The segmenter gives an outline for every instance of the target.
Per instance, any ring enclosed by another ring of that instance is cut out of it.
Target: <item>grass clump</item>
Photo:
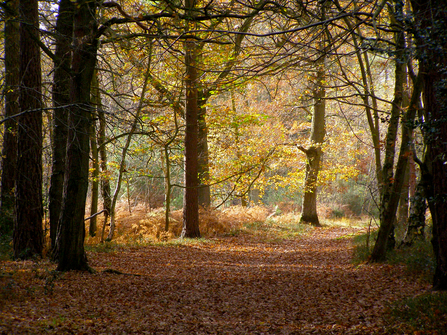
[[[353,260],[354,264],[359,264],[367,261],[373,249],[375,241],[379,232],[375,230],[362,234],[354,236],[353,240],[354,248]]]
[[[388,325],[389,331],[393,333],[410,334],[447,334],[447,292],[437,292],[420,295],[416,297],[403,299],[392,304],[388,309],[385,319]]]
[[[426,281],[431,281],[435,270],[436,262],[431,242],[427,240],[419,240],[421,241],[416,241],[410,246],[406,246],[396,249],[389,253],[388,258],[388,262],[391,264],[405,264],[407,271],[417,276]]]
[[[95,244],[86,244],[85,246],[85,250],[87,251],[101,253],[110,253],[118,251],[121,247],[122,246],[114,241],[104,241],[106,242]]]
[[[257,220],[245,222],[233,235],[237,235],[242,234],[254,236],[264,241],[271,242],[277,242],[286,239],[294,238],[309,232],[314,228],[307,224],[299,224],[299,215],[292,213],[287,213],[280,215],[271,217],[264,220]]]
[[[4,261],[12,259],[13,255],[12,240],[12,235],[6,234],[2,235],[0,235],[0,261]]]

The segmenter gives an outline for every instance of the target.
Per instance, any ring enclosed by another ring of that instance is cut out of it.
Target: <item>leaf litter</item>
[[[188,243],[176,245],[156,245],[121,249],[117,251],[88,253],[89,264],[97,271],[92,274],[74,271],[60,274],[54,272],[55,265],[44,261],[3,262],[0,280],[0,334],[319,334],[385,334],[387,327],[382,317],[390,303],[403,298],[415,296],[428,291],[429,287],[405,272],[403,265],[363,264],[356,266],[352,263],[353,244],[349,237],[359,232],[359,228],[325,227],[311,230],[299,237],[281,240],[264,239],[248,234],[214,238],[205,243]]]

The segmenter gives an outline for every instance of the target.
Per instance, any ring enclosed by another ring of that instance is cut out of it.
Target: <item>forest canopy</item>
[[[286,208],[300,213],[299,223],[321,226],[322,208],[329,216],[370,217],[379,231],[369,261],[382,262],[390,249],[419,240],[430,224],[436,264],[433,288],[447,290],[447,167],[445,154],[447,150],[447,45],[447,9],[443,1],[376,1],[338,0],[326,1],[214,0],[106,1],[68,0],[52,1],[8,0],[1,3],[2,47],[2,96],[1,235],[12,237],[15,260],[41,256],[46,248],[60,271],[90,269],[84,247],[86,234],[100,237],[101,242],[116,239],[118,203],[126,203],[129,208],[143,206],[147,212],[163,211],[165,236],[199,238],[202,215],[234,206],[264,206],[273,213]],[[182,210],[181,232],[171,233],[174,210]]]

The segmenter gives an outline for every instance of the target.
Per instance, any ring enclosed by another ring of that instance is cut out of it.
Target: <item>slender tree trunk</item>
[[[405,171],[405,175],[402,190],[400,195],[399,206],[397,215],[396,228],[395,234],[401,245],[405,237],[406,232],[408,228],[409,213],[410,201],[410,197],[412,196],[413,192],[411,185],[413,183],[412,179],[414,179],[414,161],[410,152],[409,157]],[[406,88],[403,95],[402,108],[407,109],[409,105],[410,94],[408,85],[407,74],[406,70],[405,80],[404,84]],[[411,149],[414,147],[411,145]]]
[[[19,21],[18,12],[19,0],[13,0],[7,3],[8,10],[5,10],[4,33],[4,62],[5,66],[4,71],[4,86],[5,112],[4,117],[11,117],[19,112],[19,104],[20,54]],[[3,146],[2,151],[1,161],[2,172],[1,170],[0,203],[0,235],[11,235],[13,230],[14,206],[14,185],[16,178],[17,148],[17,120],[9,120],[4,122]]]
[[[92,163],[93,167],[92,169],[91,196],[91,206],[90,210],[91,216],[98,212],[99,185],[99,159],[97,142],[96,133],[96,128],[95,123],[97,122],[92,122],[90,137],[91,148],[92,154]],[[89,230],[89,235],[92,237],[96,236],[97,228],[97,217],[95,216],[90,219]]]
[[[317,67],[317,71],[314,92],[314,109],[312,117],[311,143],[311,147],[306,149],[302,147],[298,147],[306,154],[307,161],[306,166],[306,174],[302,207],[302,212],[300,220],[301,223],[309,223],[315,226],[320,226],[317,211],[317,187],[318,175],[321,167],[322,151],[321,146],[324,140],[325,132],[325,91],[324,82],[325,78],[324,59],[324,55]]]
[[[57,271],[80,270],[90,270],[84,248],[85,229],[84,222],[85,207],[88,184],[89,162],[89,137],[92,114],[92,107],[90,102],[91,84],[95,69],[97,49],[96,28],[96,9],[97,3],[94,1],[78,0],[74,17],[74,48],[72,62],[73,77],[71,81],[70,100],[71,104],[68,122],[69,129],[67,147],[63,200],[56,242],[56,253],[58,261]]]
[[[165,145],[162,153],[164,157],[165,165],[164,164],[165,184],[165,231],[168,232],[169,230],[169,220],[171,204],[171,191],[172,187],[171,182],[171,172],[169,153],[169,149],[168,145]]]
[[[407,229],[409,214],[409,195],[410,187],[409,189],[410,175],[410,162],[408,162],[405,171],[405,175],[402,189],[400,194],[399,205],[397,213],[396,229],[395,234],[396,234],[396,238],[399,242],[403,242],[405,232]]]
[[[113,194],[111,205],[110,218],[111,220],[109,233],[107,239],[109,241],[113,239],[114,232],[115,228],[115,210],[118,198],[119,193],[121,188],[122,180],[125,170],[125,162],[128,150],[131,143],[132,136],[135,132],[140,121],[140,117],[141,113],[143,107],[144,97],[146,93],[148,81],[149,81],[150,67],[150,58],[148,63],[141,95],[138,107],[137,108],[136,114],[132,124],[124,146],[121,155],[121,160],[115,190]]]
[[[51,247],[53,248],[55,244],[62,203],[66,150],[68,130],[67,126],[68,118],[68,106],[70,102],[70,74],[68,71],[71,65],[71,48],[73,29],[73,4],[71,0],[60,0],[55,33],[56,44],[55,55],[59,61],[54,63],[53,91],[52,95],[54,111],[53,112],[52,164],[52,169],[49,193],[49,210]]]
[[[418,76],[414,88],[410,105],[402,121],[402,137],[398,161],[396,167],[395,177],[389,190],[383,195],[389,194],[388,200],[386,205],[382,204],[381,220],[377,238],[370,260],[374,262],[385,260],[386,255],[388,239],[393,226],[399,201],[400,195],[405,179],[405,172],[412,149],[412,137],[414,125],[414,121],[422,88],[422,80],[420,76]]]
[[[414,30],[415,34],[417,57],[419,61],[419,72],[424,76],[424,96],[425,118],[423,126],[425,142],[427,146],[427,181],[425,185],[425,193],[428,200],[433,222],[433,237],[432,241],[436,262],[436,268],[433,283],[433,290],[447,290],[447,174],[446,154],[447,150],[447,29],[447,9],[443,0],[421,1],[411,0],[416,26]]]
[[[394,174],[394,165],[396,141],[399,122],[403,98],[403,92],[406,75],[406,62],[404,61],[405,39],[405,35],[404,31],[400,29],[397,20],[402,18],[402,8],[398,0],[394,1],[394,13],[390,13],[393,20],[392,25],[398,30],[395,34],[396,55],[395,62],[395,79],[394,98],[392,103],[391,112],[385,143],[385,154],[382,172],[383,180],[380,205],[380,226],[378,236],[371,258],[372,261],[380,261],[385,259],[387,248],[394,245],[390,244],[390,234],[394,228],[394,223],[396,219],[396,211],[392,209],[398,204],[401,190],[400,188],[396,194],[396,182],[403,182],[405,169],[399,172]],[[401,150],[409,151],[409,143],[404,143],[403,134]],[[403,124],[403,133],[410,131],[407,125]],[[412,128],[411,133],[407,134],[411,142],[412,132]],[[413,123],[414,117],[408,121]],[[392,242],[394,237],[392,233]]]
[[[101,242],[105,241],[104,240],[104,235],[105,229],[111,210],[111,191],[109,173],[107,163],[107,153],[105,144],[106,138],[106,124],[105,115],[102,104],[101,95],[99,90],[98,75],[96,71],[95,72],[92,84],[92,89],[96,93],[92,94],[95,99],[95,106],[96,112],[99,122],[98,136],[97,141],[99,156],[99,164],[101,175],[100,179],[101,189],[101,195],[103,200],[104,218],[104,222],[103,227],[101,233]]]
[[[21,0],[19,5],[20,19],[20,89],[19,101],[21,112],[27,112],[18,118],[17,167],[17,174],[15,186],[15,216],[13,237],[14,259],[20,259],[29,258],[42,255],[43,245],[43,236],[42,221],[43,217],[42,196],[42,111],[41,78],[40,49],[35,39],[39,39],[38,4],[37,0]]]
[[[382,171],[380,135],[380,126],[377,100],[375,96],[374,88],[370,64],[368,54],[368,52],[362,52],[360,45],[364,41],[360,30],[358,27],[360,22],[357,22],[357,29],[349,18],[345,17],[344,21],[351,32],[352,39],[362,79],[363,89],[362,99],[364,103],[368,124],[370,130],[371,138],[374,147],[375,165],[375,171],[379,192],[379,198],[382,191],[383,180]],[[342,10],[338,0],[334,1],[338,9]],[[340,66],[342,68],[341,63]]]
[[[206,99],[199,90],[198,99],[198,167],[199,181],[200,185],[198,191],[199,205],[205,208],[209,208],[211,204],[211,200],[210,187],[208,184],[209,176],[209,163],[208,140],[208,130],[206,120]]]
[[[424,193],[424,189],[422,177],[416,186],[416,190],[414,195],[411,200],[410,205],[410,214],[408,222],[408,226],[403,242],[403,244],[408,246],[413,244],[417,240],[423,240],[425,237],[424,233],[425,225],[425,214],[428,207],[426,201]]]
[[[198,84],[196,62],[196,42],[188,39],[185,43],[185,59],[186,73],[185,77],[186,93],[186,103],[185,120],[186,124],[185,135],[185,183],[183,213],[183,229],[181,235],[182,238],[186,237],[193,238],[200,237],[199,224],[199,209],[198,192],[199,180],[198,175],[199,171],[198,166],[198,107],[197,103],[198,99],[198,93],[197,86]],[[186,0],[186,7],[190,9],[194,7],[194,0]]]

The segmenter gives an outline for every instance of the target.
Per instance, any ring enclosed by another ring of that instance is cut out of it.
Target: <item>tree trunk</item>
[[[400,194],[399,205],[397,212],[396,231],[395,229],[396,241],[402,242],[404,238],[405,232],[407,229],[409,214],[409,199],[410,183],[409,185],[410,179],[410,162],[408,162],[405,171],[405,175],[402,189]]]
[[[169,230],[169,220],[171,204],[171,191],[172,187],[171,182],[171,169],[170,164],[169,149],[168,145],[165,145],[163,149],[162,154],[164,157],[165,164],[163,167],[165,178],[165,231],[168,232]]]
[[[425,225],[425,214],[428,207],[426,201],[424,193],[424,189],[422,177],[416,187],[415,193],[411,200],[410,205],[410,214],[408,222],[408,226],[403,242],[403,244],[408,246],[413,244],[417,240],[423,240],[425,237],[424,233]]]
[[[321,165],[322,153],[321,144],[323,143],[325,134],[325,108],[326,110],[324,79],[325,81],[324,55],[317,66],[316,80],[314,84],[315,86],[313,94],[314,96],[314,109],[312,119],[311,141],[312,145],[309,149],[300,148],[306,155],[307,160],[306,167],[306,174],[302,207],[302,212],[300,220],[300,223],[309,223],[315,226],[320,226],[317,211],[317,186],[318,176]]]
[[[394,165],[396,141],[399,122],[403,98],[403,92],[406,75],[406,64],[404,60],[405,42],[405,34],[403,30],[398,28],[402,26],[395,20],[402,19],[402,9],[397,0],[394,7],[395,13],[390,13],[393,21],[392,24],[396,29],[395,35],[396,55],[395,62],[395,79],[394,98],[392,103],[391,112],[385,143],[385,156],[382,171],[383,183],[379,188],[381,189],[380,210],[380,224],[378,236],[373,252],[371,256],[371,261],[381,261],[385,259],[387,248],[390,246],[389,241],[390,234],[394,228],[394,223],[396,219],[396,211],[392,209],[398,205],[401,189],[395,190],[396,183],[403,184],[404,175],[405,169],[401,170],[399,174],[394,172]],[[412,132],[405,123],[403,126],[403,133],[407,132],[410,142],[412,137]],[[402,134],[401,154],[403,149],[408,152],[409,148],[409,143],[404,143],[404,135]],[[414,117],[408,121],[413,123]],[[393,233],[391,241],[395,238]]]
[[[196,63],[196,46],[194,40],[187,40],[185,43],[185,61],[186,73],[185,77],[186,93],[186,103],[185,120],[186,124],[185,135],[185,184],[184,195],[183,218],[183,229],[181,235],[182,238],[186,237],[193,238],[200,237],[199,224],[199,212],[198,189],[199,184],[198,171],[198,103],[198,92],[197,87],[198,83]],[[186,0],[186,7],[192,9],[194,6],[194,0]]]
[[[56,44],[55,55],[57,60],[54,64],[53,90],[52,95],[54,111],[53,112],[52,164],[52,169],[49,193],[49,210],[51,247],[53,248],[55,244],[62,202],[64,178],[66,148],[68,131],[67,125],[68,117],[68,106],[70,102],[70,74],[67,72],[71,65],[71,48],[73,29],[73,5],[71,0],[61,0],[56,23]]]
[[[85,229],[84,222],[85,207],[88,184],[89,160],[89,134],[91,125],[92,107],[90,102],[91,84],[94,73],[96,62],[97,47],[95,14],[97,5],[95,1],[78,0],[74,17],[74,47],[72,63],[73,76],[71,82],[70,98],[71,102],[70,113],[68,121],[69,129],[67,147],[66,164],[63,199],[58,232],[56,242],[56,250],[58,262],[57,271],[80,270],[90,270],[84,248]]]
[[[198,98],[198,163],[199,184],[200,183],[198,191],[199,205],[205,208],[209,208],[211,204],[211,200],[210,187],[208,184],[209,176],[209,163],[208,140],[208,130],[206,120],[206,98],[199,91]]]
[[[21,112],[27,112],[18,118],[17,167],[17,173],[15,187],[15,216],[13,237],[14,259],[24,259],[42,255],[43,245],[43,236],[42,221],[43,217],[42,196],[42,111],[41,78],[40,49],[35,39],[39,39],[38,4],[37,0],[21,0],[19,5],[20,19],[20,89],[19,103]]]
[[[388,240],[391,231],[392,231],[401,192],[405,179],[405,173],[412,148],[412,137],[414,125],[414,121],[417,109],[422,86],[422,81],[419,75],[415,83],[410,105],[402,121],[402,137],[398,161],[396,167],[395,177],[390,188],[387,192],[389,195],[387,203],[382,205],[381,220],[377,239],[370,259],[372,262],[376,262],[385,260]]]
[[[99,185],[99,159],[97,142],[96,133],[96,129],[95,122],[93,122],[91,128],[90,139],[92,155],[92,164],[93,166],[91,188],[91,202],[90,215],[93,215],[98,212]],[[89,230],[89,235],[92,237],[96,236],[97,228],[97,217],[95,216],[90,219]]]
[[[110,215],[110,228],[109,233],[107,239],[109,241],[113,239],[114,232],[115,228],[115,210],[119,194],[121,188],[122,180],[125,170],[125,163],[128,150],[131,143],[131,139],[137,128],[140,122],[140,117],[143,106],[144,98],[146,92],[149,79],[150,69],[150,59],[148,64],[141,95],[135,116],[131,128],[127,137],[126,142],[123,148],[121,156],[121,160],[115,190],[112,197]]]
[[[4,33],[4,62],[5,66],[4,71],[4,90],[3,94],[5,99],[5,118],[13,116],[19,112],[19,102],[20,56],[18,8],[19,4],[19,0],[13,0],[7,3],[8,10],[5,10]],[[11,235],[13,230],[14,206],[14,185],[16,178],[17,146],[17,120],[9,120],[4,122],[3,146],[2,151],[0,198],[0,235]]]
[[[447,24],[447,9],[443,0],[421,1],[411,0],[416,24],[415,30],[416,54],[419,61],[419,72],[423,74],[424,80],[424,95],[425,119],[423,125],[425,142],[427,146],[428,174],[425,186],[425,193],[428,200],[433,222],[433,237],[432,241],[436,262],[435,274],[433,280],[433,290],[447,290],[447,166],[446,162],[447,142],[447,32],[445,28]]]
[[[108,167],[107,166],[107,153],[105,144],[106,138],[106,124],[105,115],[102,104],[101,97],[99,89],[98,76],[97,72],[95,72],[92,84],[92,89],[96,92],[92,95],[95,97],[95,108],[99,122],[98,136],[97,141],[100,163],[99,163],[101,174],[100,181],[101,179],[101,195],[103,200],[104,218],[104,222],[101,234],[101,242],[104,242],[104,237],[105,227],[107,223],[111,210],[111,191]]]

